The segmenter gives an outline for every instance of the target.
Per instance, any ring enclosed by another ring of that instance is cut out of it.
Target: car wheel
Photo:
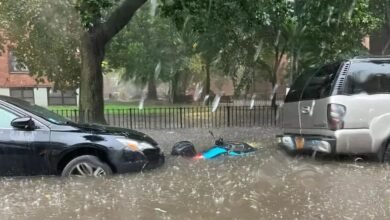
[[[382,158],[381,156],[380,161],[384,162],[385,163],[390,163],[390,144],[389,142],[382,152]]]
[[[102,162],[95,156],[87,155],[83,155],[85,156],[80,156],[75,158],[68,163],[65,167],[62,172],[62,176],[64,177],[73,176],[80,176],[99,177],[113,174],[111,169],[106,163]]]

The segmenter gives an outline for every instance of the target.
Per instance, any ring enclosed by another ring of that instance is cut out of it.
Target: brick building
[[[376,55],[390,55],[390,25],[388,24],[386,24],[381,30],[371,36],[370,37],[369,43],[370,45],[370,53]]]
[[[4,95],[18,98],[23,99],[32,103],[43,106],[56,105],[77,105],[78,101],[77,95],[75,91],[70,91],[62,92],[53,90],[53,84],[49,82],[39,83],[32,77],[27,66],[17,61],[17,58],[13,55],[12,51],[5,48],[7,50],[0,54],[0,95]]]

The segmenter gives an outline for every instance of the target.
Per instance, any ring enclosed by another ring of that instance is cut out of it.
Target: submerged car
[[[71,121],[44,108],[19,99],[4,96],[0,96],[0,176],[9,176],[46,175],[77,176],[101,176],[124,173],[157,167],[164,163],[164,156],[155,140],[143,133],[132,130],[105,126],[101,125],[79,124]]]
[[[346,61],[332,63],[306,72],[299,76],[291,88],[286,98],[283,110],[283,135],[278,136],[278,141],[280,145],[292,151],[298,152],[307,150],[332,154],[363,155],[374,156],[381,161],[390,162],[390,61],[390,57],[357,57]]]

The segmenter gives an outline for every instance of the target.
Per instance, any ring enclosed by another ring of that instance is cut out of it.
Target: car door
[[[311,76],[315,74],[316,69],[310,69],[299,76],[295,81],[288,93],[283,107],[283,127],[287,133],[300,133],[300,113],[299,104],[302,94],[304,88],[307,82],[310,80]]]
[[[329,98],[331,95],[333,86],[335,83],[338,72],[339,71],[340,63],[333,63],[324,66],[319,69],[307,82],[304,88],[299,105],[300,122],[301,126],[301,131],[305,129],[326,129],[328,125],[327,118],[327,106],[329,103]]]
[[[30,145],[32,137],[28,132],[15,129],[11,126],[11,121],[16,118],[21,116],[4,107],[0,105],[0,175],[3,176],[28,175],[30,172],[30,164],[31,150]]]
[[[53,174],[57,171],[52,169],[55,168],[50,165],[50,159],[53,149],[52,144],[50,141],[50,130],[46,126],[35,120],[34,121],[36,126],[35,130],[27,132],[26,135],[31,135],[30,149],[31,147],[30,168],[30,175],[44,175]]]

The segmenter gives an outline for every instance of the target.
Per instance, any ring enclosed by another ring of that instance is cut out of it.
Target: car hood
[[[92,133],[98,135],[108,135],[119,136],[123,136],[127,138],[132,139],[139,141],[144,141],[156,146],[158,145],[156,141],[154,139],[147,135],[141,132],[130,129],[121,128],[95,124],[79,124],[73,123],[69,125],[77,129],[78,131]]]

